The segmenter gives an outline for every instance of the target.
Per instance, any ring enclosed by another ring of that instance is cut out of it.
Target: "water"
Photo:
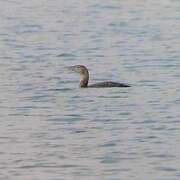
[[[143,179],[176,180],[180,179],[180,74],[180,4],[178,0],[145,1],[141,0],[126,1],[114,0],[80,1],[70,0],[62,1],[34,0],[30,1],[16,0],[0,1],[0,85],[0,120],[1,124],[0,137],[0,180],[7,180],[100,180],[139,180]],[[66,71],[63,67],[76,64],[84,64],[89,68],[91,77],[90,83],[106,80],[110,80],[130,83],[132,88],[82,89],[78,88],[79,77]]]

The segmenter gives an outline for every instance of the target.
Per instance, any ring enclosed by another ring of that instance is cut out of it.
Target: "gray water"
[[[145,180],[180,180],[180,174],[180,1],[176,0],[95,0],[80,1],[74,0],[32,0],[28,1],[22,0],[0,0],[0,7],[0,152],[0,180]],[[83,89],[78,88],[79,79],[78,75],[67,72],[64,67],[77,64],[83,64],[89,68],[91,78],[89,83],[110,80],[129,83],[133,86],[129,88]]]

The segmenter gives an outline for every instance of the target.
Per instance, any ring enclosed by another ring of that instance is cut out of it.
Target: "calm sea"
[[[180,174],[180,0],[93,0],[32,0],[28,1],[22,0],[0,0],[0,7],[0,180],[145,180],[180,180]],[[78,75],[67,72],[64,67],[77,64],[82,64],[88,66],[90,73],[90,83],[111,80],[119,82],[125,82],[131,84],[132,88],[116,88],[82,89],[78,87],[79,79]]]

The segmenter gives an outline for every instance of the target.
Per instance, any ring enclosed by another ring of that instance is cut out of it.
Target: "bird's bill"
[[[65,68],[65,69],[75,72],[76,72],[76,68],[73,66],[68,66],[66,67]]]

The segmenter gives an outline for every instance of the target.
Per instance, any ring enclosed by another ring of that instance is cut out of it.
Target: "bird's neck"
[[[80,81],[80,87],[83,87],[81,88],[86,87],[88,86],[89,77],[89,73],[87,72],[86,74],[82,75],[82,77]]]

